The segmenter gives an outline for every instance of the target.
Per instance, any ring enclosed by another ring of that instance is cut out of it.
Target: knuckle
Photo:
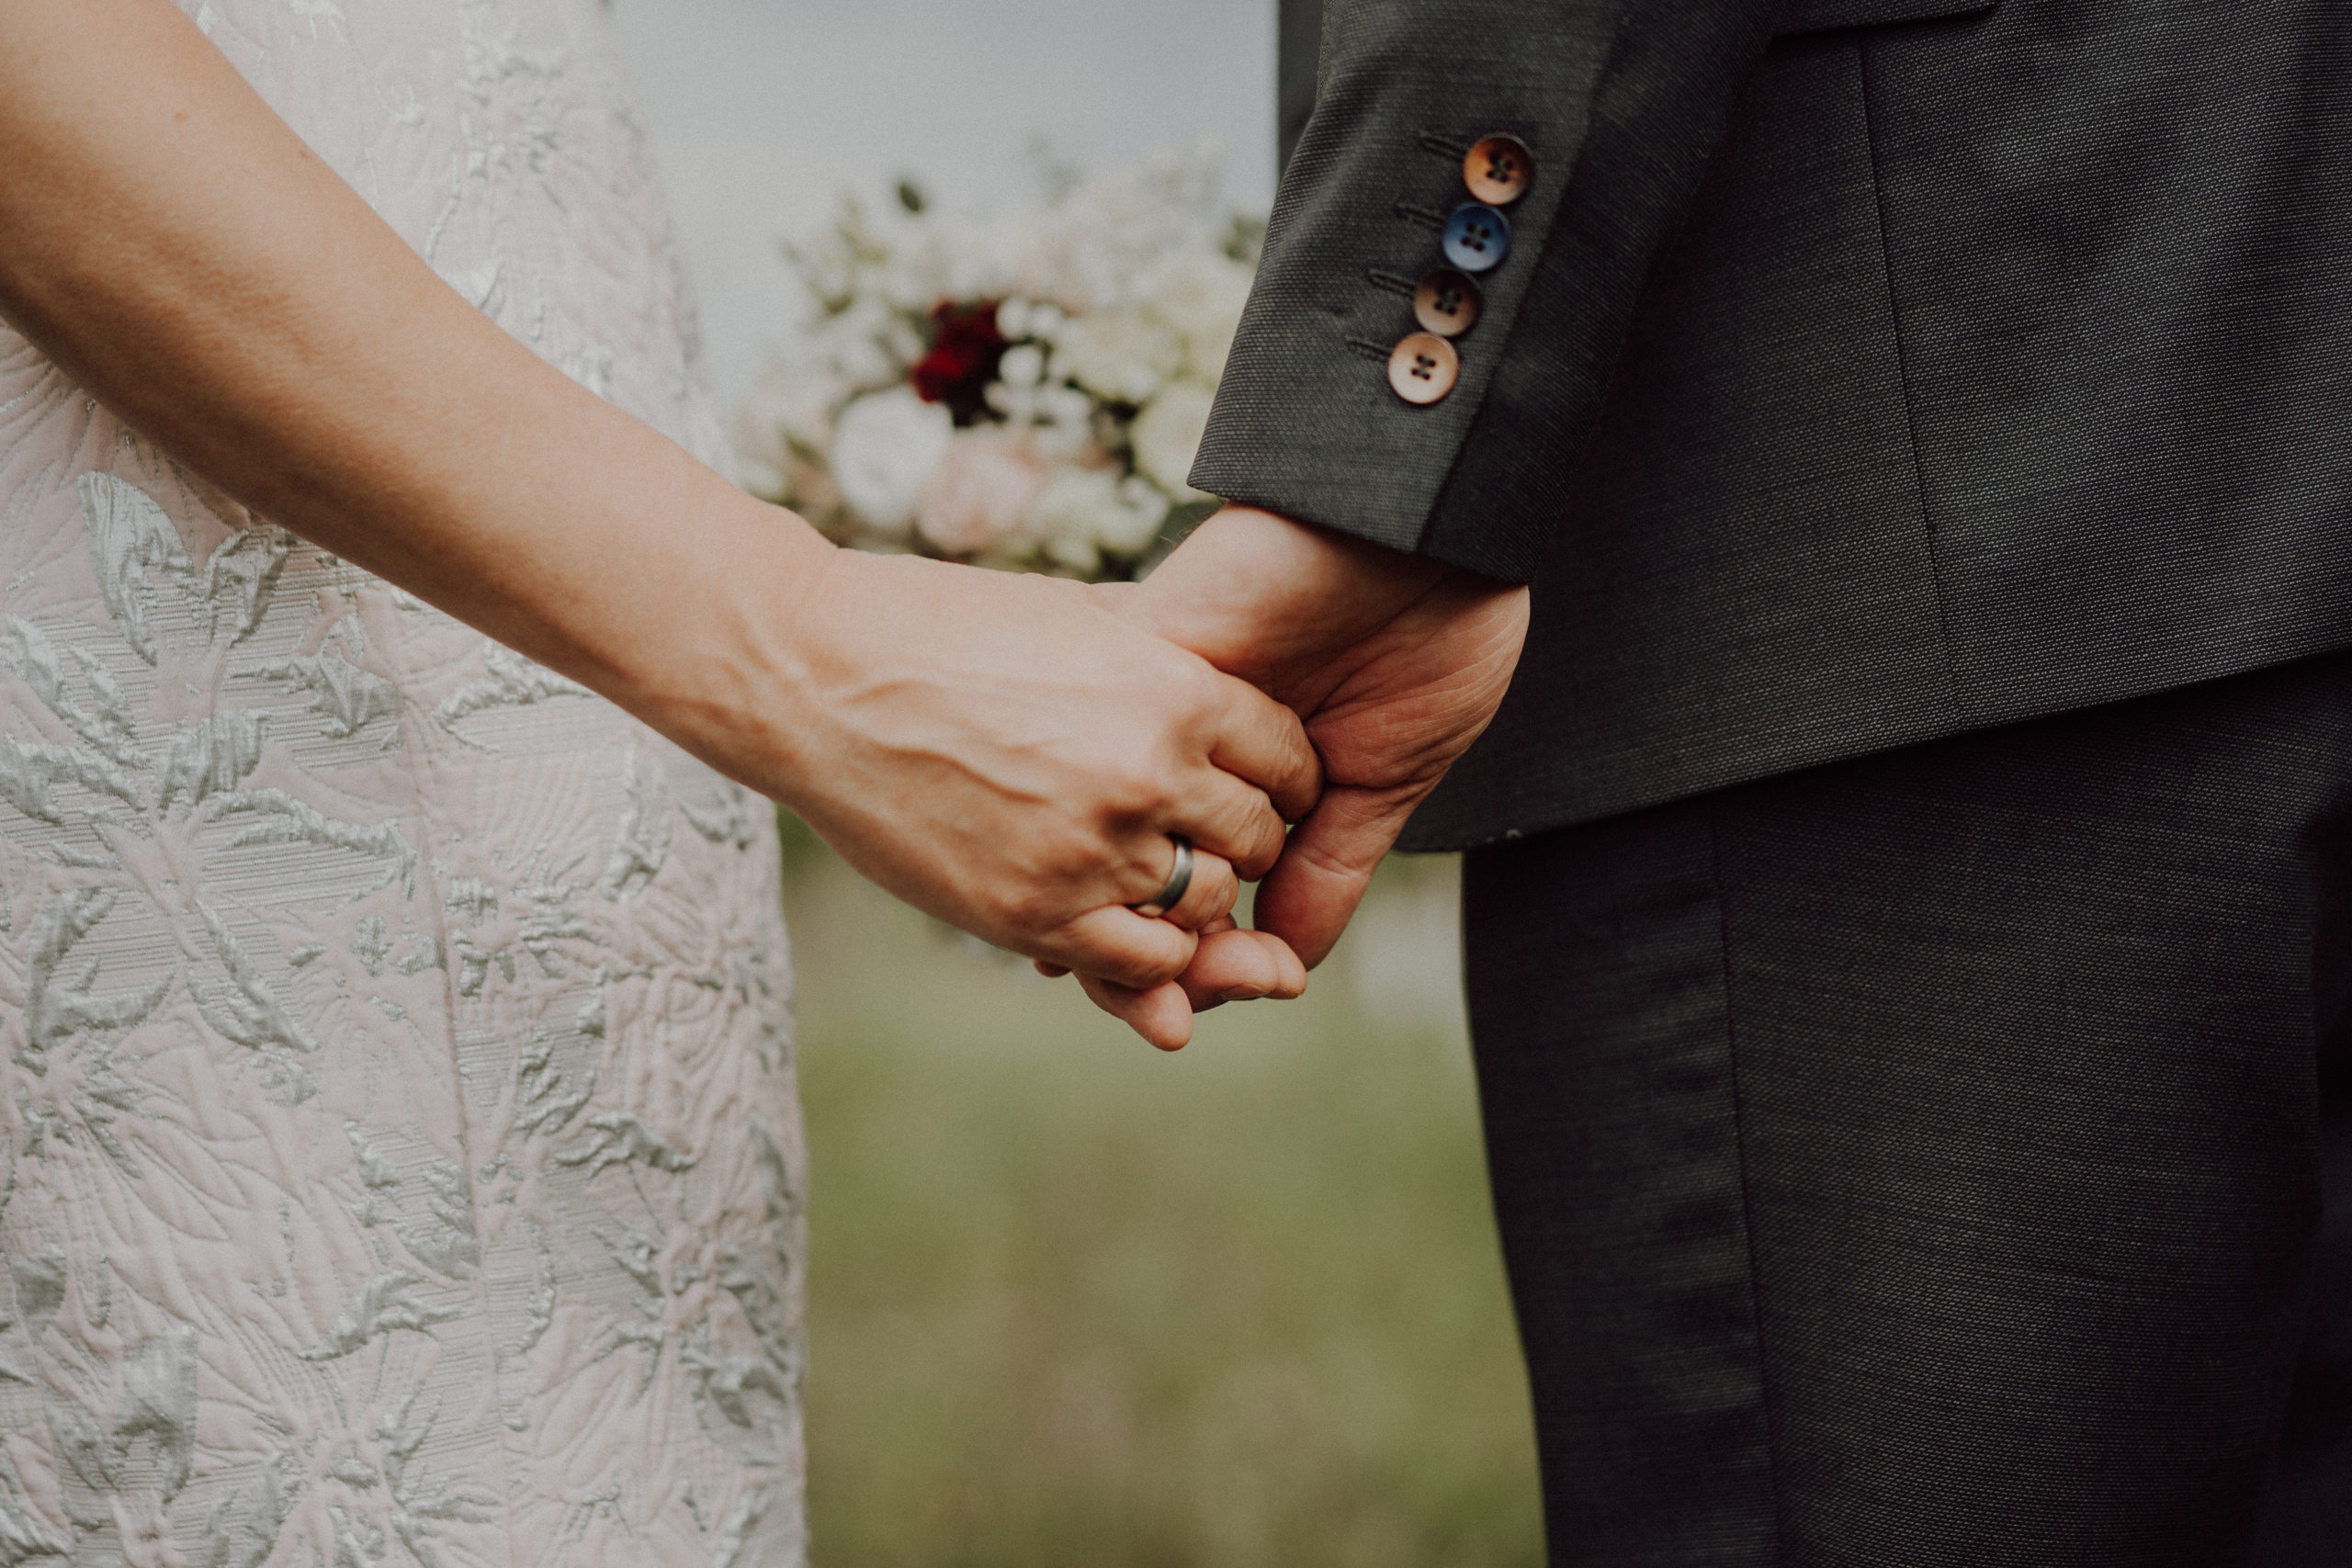
[[[1166,799],[1170,772],[1165,761],[1157,749],[1132,748],[1108,759],[1098,772],[1097,816],[1103,829],[1114,833],[1129,829],[1136,823],[1155,817]]]
[[[991,913],[1001,929],[1027,936],[1034,936],[1052,930],[1058,922],[1055,918],[1056,911],[1049,894],[1036,886],[1018,886],[1001,889],[993,893]]]
[[[1185,968],[1187,960],[1182,955],[1139,956],[1136,961],[1133,975],[1123,981],[1133,989],[1148,989],[1176,979]]]
[[[1283,840],[1283,833],[1279,818],[1268,809],[1253,807],[1236,827],[1235,836],[1237,850],[1232,861],[1238,872],[1255,879],[1270,869],[1279,855]]]
[[[1086,969],[1121,986],[1136,990],[1146,990],[1177,977],[1189,963],[1193,943],[1190,934],[1166,923],[1132,923],[1128,928],[1095,934],[1096,952]]]
[[[1102,859],[1100,849],[1085,835],[1070,833],[1053,836],[1039,846],[1033,859],[1031,874],[1023,879],[1027,891],[1041,897],[1045,889],[1067,886],[1082,882],[1099,870]]]
[[[1123,769],[1112,782],[1109,805],[1114,815],[1125,821],[1151,816],[1163,799],[1165,789],[1161,775],[1149,764],[1136,762]]]
[[[1204,660],[1189,655],[1179,660],[1168,688],[1178,706],[1189,716],[1196,718],[1213,712],[1221,705],[1225,695],[1225,678]]]
[[[1287,765],[1293,776],[1292,782],[1303,795],[1319,794],[1323,783],[1321,760],[1304,727],[1294,720],[1284,730]]]

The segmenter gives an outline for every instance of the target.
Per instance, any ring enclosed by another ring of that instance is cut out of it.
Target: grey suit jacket
[[[2352,643],[2352,4],[2322,0],[1328,0],[1317,103],[1283,177],[1263,266],[1193,480],[1204,490],[1534,587],[1536,626],[1498,723],[1408,830],[1408,847],[1457,846],[1566,825],[1866,751],[2161,690]],[[1462,148],[1494,131],[1521,137],[1537,166],[1449,398],[1420,407],[1394,395],[1381,360],[1414,323],[1399,287],[1439,264],[1434,220],[1464,199]]]

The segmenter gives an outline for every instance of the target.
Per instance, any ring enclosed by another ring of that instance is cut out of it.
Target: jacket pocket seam
[[[1954,643],[1937,525],[1920,438],[1917,394],[1904,308],[1893,265],[1893,247],[1883,173],[1876,98],[1865,40],[1858,37],[1849,42],[1861,104],[1882,272],[1903,403],[1905,440],[1910,457],[1917,513],[1937,615],[1937,639],[1945,676],[1947,713],[1957,719],[1962,705],[1954,662]]]
[[[1776,33],[1780,37],[1978,17],[1996,8],[2000,0],[1785,0]]]

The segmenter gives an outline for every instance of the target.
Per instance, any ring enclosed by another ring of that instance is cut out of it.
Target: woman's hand
[[[1262,876],[1282,852],[1285,821],[1305,816],[1318,796],[1318,765],[1295,716],[1252,688],[1125,621],[1080,584],[838,550],[766,619],[744,618],[767,679],[727,683],[751,700],[731,727],[740,743],[712,730],[695,736],[698,750],[732,752],[720,764],[791,806],[858,870],[899,897],[1001,947],[1128,986],[1157,986],[1182,972],[1194,954],[1194,930],[1227,915],[1241,875]],[[1174,857],[1170,834],[1197,846],[1193,886],[1168,919],[1134,913],[1166,886]]]
[[[1262,872],[1282,844],[1280,812],[1303,814],[1316,799],[1316,765],[1295,720],[1252,691],[1114,615],[1075,586],[837,551],[796,516],[755,502],[646,425],[566,378],[461,299],[279,119],[168,0],[0,1],[0,314],[110,409],[237,501],[608,697],[727,773],[797,807],[857,866],[895,892],[989,940],[1114,981],[1148,985],[1182,971],[1203,925],[1231,907],[1233,863]],[[1201,887],[1171,921],[1148,920],[1124,907],[1159,893],[1171,861],[1170,832],[1204,846]]]

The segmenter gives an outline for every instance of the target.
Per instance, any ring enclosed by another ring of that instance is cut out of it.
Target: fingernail
[[[1265,988],[1251,987],[1237,987],[1220,993],[1220,999],[1225,1002],[1243,1002],[1261,999],[1271,993]]]

